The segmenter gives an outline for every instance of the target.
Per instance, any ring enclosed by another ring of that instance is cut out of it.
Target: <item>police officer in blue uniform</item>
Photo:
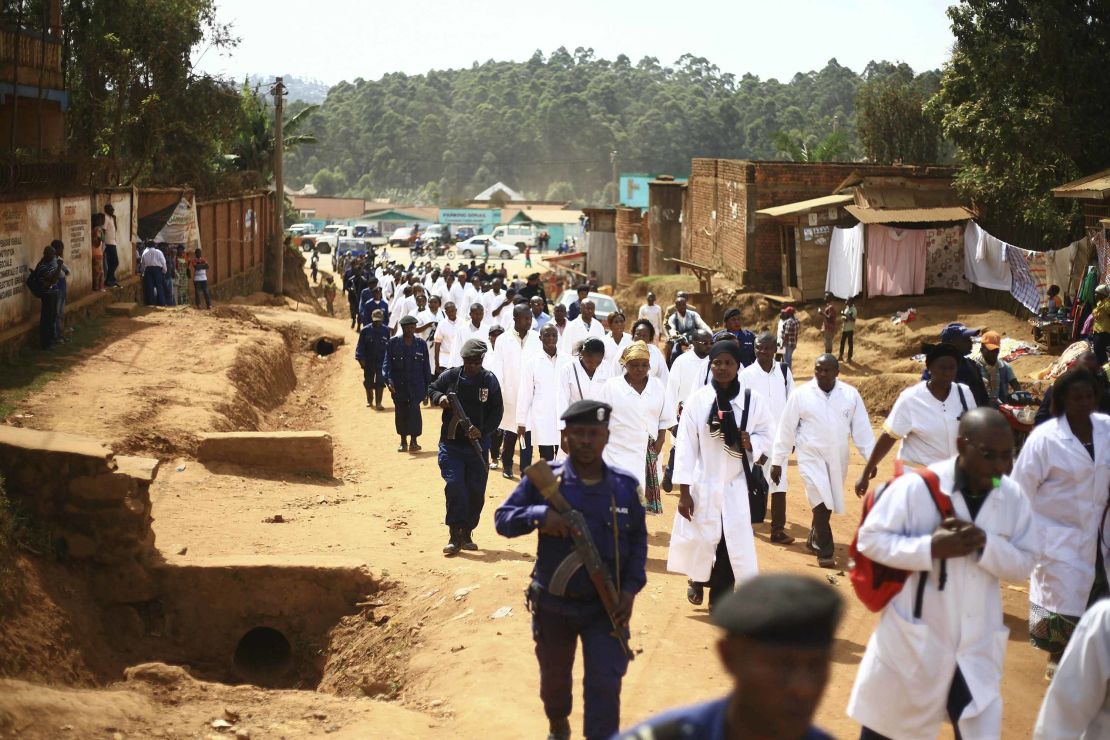
[[[473,338],[466,341],[461,348],[462,366],[445,370],[430,387],[431,401],[443,409],[438,461],[445,484],[446,513],[445,522],[450,532],[449,543],[442,549],[445,556],[452,557],[462,550],[472,551],[478,549],[472,538],[473,530],[477,528],[484,505],[488,471],[485,457],[490,447],[491,437],[500,425],[504,410],[501,388],[493,373],[483,368],[482,363],[487,350],[486,342]],[[449,392],[456,394],[463,410],[472,426],[468,432],[455,418],[448,397]],[[482,450],[481,455],[475,447],[475,441]]]
[[[773,574],[754,577],[723,599],[712,612],[712,621],[725,632],[717,644],[718,657],[734,682],[732,692],[721,698],[694,706],[673,710],[648,720],[619,736],[621,740],[729,740],[733,738],[765,737],[780,740],[830,740],[830,736],[810,724],[827,683],[835,633],[842,611],[842,600],[837,591],[819,580],[791,574]]]
[[[549,739],[562,740],[570,737],[569,715],[572,707],[572,668],[579,638],[583,646],[584,680],[584,734],[587,739],[612,737],[620,728],[620,687],[629,662],[597,591],[583,566],[572,568],[574,546],[565,522],[527,478],[523,478],[515,490],[494,514],[498,534],[514,538],[539,529],[538,552],[527,597],[533,616],[533,633],[540,672],[540,692],[550,729]],[[610,405],[585,399],[572,404],[561,417],[565,423],[561,444],[570,458],[566,462],[550,464],[568,504],[585,518],[590,534],[620,594],[617,621],[627,626],[636,596],[646,583],[647,534],[644,508],[640,502],[637,479],[631,474],[606,465],[601,457],[609,436]]]
[[[382,367],[384,379],[394,401],[396,430],[400,438],[399,452],[418,452],[422,449],[417,440],[422,431],[421,402],[425,398],[431,378],[428,360],[428,348],[426,342],[415,335],[416,320],[415,316],[407,316],[398,321],[402,331],[401,335],[390,338]]]
[[[355,353],[355,358],[363,369],[364,375],[364,387],[366,391],[367,407],[374,406],[378,411],[383,410],[382,399],[385,382],[383,371],[383,365],[390,338],[388,328],[385,324],[383,311],[379,309],[372,312],[360,333]]]

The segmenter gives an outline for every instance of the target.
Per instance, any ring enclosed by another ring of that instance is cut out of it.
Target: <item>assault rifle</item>
[[[629,661],[635,658],[629,643],[629,633],[627,625],[619,623],[615,616],[620,596],[613,579],[605,565],[591,536],[582,513],[572,508],[560,491],[560,479],[556,478],[545,460],[540,460],[526,469],[523,474],[533,483],[550,506],[560,514],[569,528],[578,555],[599,595],[614,628],[612,634],[619,642]]]
[[[454,439],[456,434],[457,429],[461,426],[464,434],[469,435],[470,430],[476,427],[469,419],[458,398],[457,393],[453,392],[448,392],[446,396],[449,402],[451,411],[454,416],[448,427],[448,439]],[[484,458],[484,453],[479,440],[468,438],[480,458]]]

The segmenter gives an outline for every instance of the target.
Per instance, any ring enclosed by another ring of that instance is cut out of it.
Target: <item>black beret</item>
[[[398,323],[400,326],[412,325],[414,326],[418,324],[416,317],[410,315],[401,318]]]
[[[609,417],[612,410],[611,406],[602,402],[585,399],[573,403],[560,417],[567,425],[608,425]]]
[[[483,358],[487,351],[487,347],[486,343],[478,339],[471,338],[467,340],[462,347],[460,351],[461,357],[465,359],[479,359]]]
[[[729,320],[733,316],[740,315],[741,312],[739,308],[732,307],[725,311],[723,319],[724,318],[725,321]]]
[[[725,629],[730,636],[742,636],[758,642],[797,647],[825,648],[831,645],[842,610],[842,599],[834,588],[815,579],[789,574],[759,575],[747,581],[734,592],[726,597],[713,609],[712,620],[716,625]]]

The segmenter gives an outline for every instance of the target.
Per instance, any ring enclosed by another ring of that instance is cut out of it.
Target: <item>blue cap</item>
[[[969,338],[980,335],[981,329],[975,329],[969,328],[961,323],[949,323],[942,331],[940,335],[940,342],[946,342],[960,337]]]

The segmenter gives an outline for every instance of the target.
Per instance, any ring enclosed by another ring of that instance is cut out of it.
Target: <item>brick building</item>
[[[782,290],[784,257],[780,227],[775,223],[756,217],[756,211],[777,205],[812,199],[835,193],[852,177],[871,176],[910,176],[943,170],[944,175],[950,177],[954,169],[895,165],[888,166],[859,163],[809,163],[749,161],[699,158],[693,160],[684,208],[682,254],[686,260],[716,268],[722,274],[750,289],[778,292]]]

